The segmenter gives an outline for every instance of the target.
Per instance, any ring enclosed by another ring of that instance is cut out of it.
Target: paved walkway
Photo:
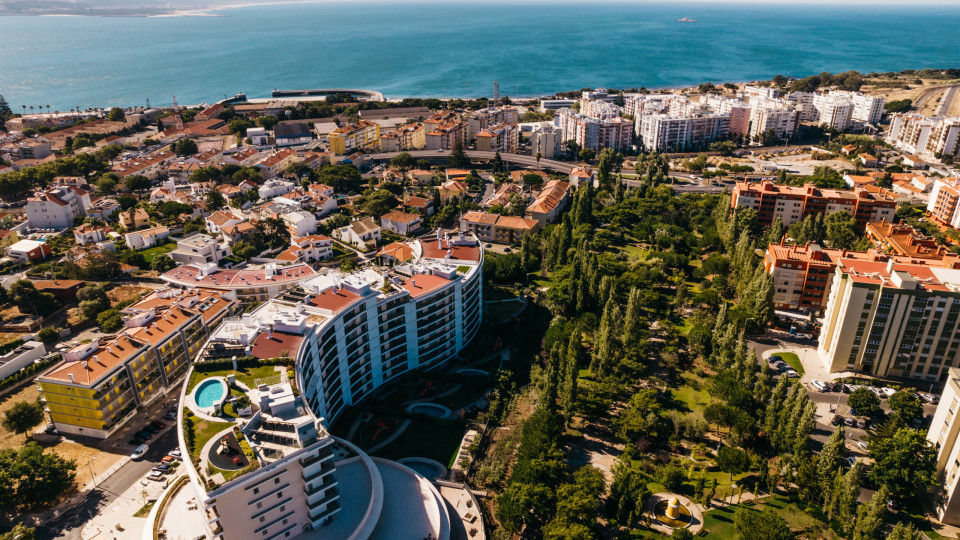
[[[150,499],[159,497],[173,476],[168,476],[164,482],[159,482],[142,479],[136,482],[109,505],[104,507],[95,515],[90,516],[82,530],[81,535],[82,540],[141,540],[143,530],[146,523],[146,514],[141,517],[132,516]]]
[[[388,437],[376,445],[364,451],[369,455],[374,453],[392,442],[401,435],[404,430],[410,425],[411,421],[410,419],[405,419],[403,423]]]
[[[160,525],[159,529],[166,531],[166,540],[191,540],[205,532],[204,514],[197,503],[195,490],[190,482],[185,482],[167,503],[159,520]]]

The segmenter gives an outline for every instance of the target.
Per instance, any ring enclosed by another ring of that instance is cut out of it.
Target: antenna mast
[[[494,95],[493,97],[494,105],[495,106],[499,105],[499,82],[497,81],[493,81]]]

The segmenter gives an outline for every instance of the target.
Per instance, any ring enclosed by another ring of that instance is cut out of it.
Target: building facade
[[[731,208],[751,208],[756,211],[760,224],[766,227],[772,224],[776,217],[780,217],[786,227],[803,220],[806,216],[819,214],[830,215],[837,212],[846,211],[852,216],[861,230],[868,222],[891,221],[895,214],[897,204],[895,195],[889,191],[874,187],[864,187],[851,191],[818,188],[810,184],[802,187],[775,184],[769,181],[763,181],[759,183],[737,182],[732,193]]]

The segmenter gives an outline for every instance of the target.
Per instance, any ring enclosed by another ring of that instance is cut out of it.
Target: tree
[[[104,195],[110,195],[114,193],[117,183],[117,181],[109,174],[103,174],[96,182],[97,193]]]
[[[206,193],[205,199],[207,212],[213,212],[221,209],[227,206],[227,201],[223,194],[218,189],[212,189]]]
[[[922,540],[924,536],[913,524],[902,522],[896,524],[891,533],[887,536],[887,540]]]
[[[885,438],[871,437],[868,454],[876,461],[870,472],[870,479],[879,485],[886,486],[894,496],[904,500],[935,484],[936,451],[929,443],[922,432],[907,428],[900,428],[893,436]]]
[[[187,138],[183,138],[171,144],[171,151],[172,151],[179,156],[187,156],[196,154],[199,151],[197,143],[193,139]]]
[[[889,492],[887,486],[881,486],[881,488],[873,494],[869,503],[860,505],[857,514],[856,524],[852,536],[853,540],[880,540],[883,538],[884,518]]]
[[[390,163],[392,167],[400,170],[401,171],[406,171],[413,168],[415,165],[415,160],[408,152],[402,152],[391,158]]]
[[[278,122],[278,120],[275,116],[271,115],[266,115],[257,118],[256,123],[258,126],[268,130],[272,129]]]
[[[880,405],[880,399],[873,393],[865,387],[859,387],[851,394],[848,400],[848,404],[858,416],[866,416],[872,419],[878,418],[882,412]]]
[[[157,206],[157,211],[165,217],[169,218],[181,215],[182,214],[193,214],[193,207],[187,204],[175,201],[166,201]]]
[[[124,111],[118,107],[114,107],[109,110],[107,117],[107,120],[113,122],[121,122],[125,120],[125,116]]]
[[[734,474],[739,474],[748,470],[750,465],[750,457],[742,450],[728,446],[724,446],[717,452],[716,461],[719,468],[725,472],[729,472],[731,481]]]
[[[458,141],[453,146],[448,162],[451,167],[462,168],[469,166],[470,161],[466,154],[462,143]]]
[[[672,532],[670,538],[674,540],[693,540],[694,536],[689,529],[685,528],[675,528]]]
[[[541,185],[543,182],[543,178],[539,174],[533,173],[530,173],[523,175],[522,180],[524,185],[532,188]]]
[[[795,536],[786,522],[770,508],[765,508],[761,513],[746,507],[739,507],[734,515],[734,522],[737,538],[744,540],[787,540],[795,538]]]
[[[596,151],[592,149],[588,148],[579,149],[578,158],[582,161],[588,162],[593,160],[596,156]]]
[[[0,95],[0,118],[5,118],[12,115],[12,111],[8,103],[2,95]]]
[[[96,318],[98,323],[103,331],[106,333],[111,333],[117,331],[124,325],[119,311],[115,309],[109,309],[98,314]]]
[[[0,540],[34,540],[35,536],[35,529],[27,527],[22,524],[18,524],[10,531],[0,535]],[[0,99],[2,99],[1,95]]]
[[[74,486],[76,475],[76,465],[74,461],[64,459],[52,452],[47,453],[35,442],[31,441],[17,450],[7,448],[0,451],[0,478],[3,478],[3,485],[0,489],[0,508],[6,511],[29,510],[40,508],[56,501],[65,493],[69,492]]]
[[[162,273],[172,269],[176,267],[176,262],[171,259],[167,254],[161,254],[154,257],[153,261],[150,264],[150,269],[157,272]]]
[[[831,248],[836,249],[852,249],[859,239],[859,235],[856,231],[856,222],[848,212],[844,211],[836,212],[825,218],[826,234],[826,238]]]
[[[6,430],[18,434],[22,434],[26,433],[38,425],[43,421],[44,413],[43,406],[38,402],[21,401],[16,403],[8,410],[4,414],[2,425]]]
[[[147,178],[141,175],[131,175],[124,179],[124,184],[126,188],[133,192],[141,192],[151,188],[151,181]]]
[[[45,346],[49,347],[55,344],[59,341],[60,337],[60,331],[58,328],[50,327],[49,326],[42,329],[38,332],[38,338]]]
[[[889,398],[887,402],[892,411],[896,419],[904,425],[908,425],[912,422],[923,417],[924,412],[922,403],[912,391],[902,389]]]
[[[39,317],[45,317],[60,307],[55,296],[51,293],[42,292],[38,291],[30,280],[22,279],[14,283],[10,288],[10,294],[12,301],[20,310],[24,314],[33,314]]]
[[[710,144],[709,149],[712,152],[718,152],[722,156],[732,156],[736,149],[736,145],[731,141],[717,141]]]
[[[841,424],[831,435],[824,445],[817,463],[817,468],[818,476],[823,480],[825,487],[825,492],[829,490],[829,485],[833,479],[834,473],[840,469],[846,456],[845,439],[845,427]]]

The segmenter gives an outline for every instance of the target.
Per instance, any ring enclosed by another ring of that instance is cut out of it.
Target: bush
[[[109,309],[97,315],[97,321],[101,328],[106,333],[111,333],[116,331],[123,327],[123,323],[119,311],[115,309]]]

